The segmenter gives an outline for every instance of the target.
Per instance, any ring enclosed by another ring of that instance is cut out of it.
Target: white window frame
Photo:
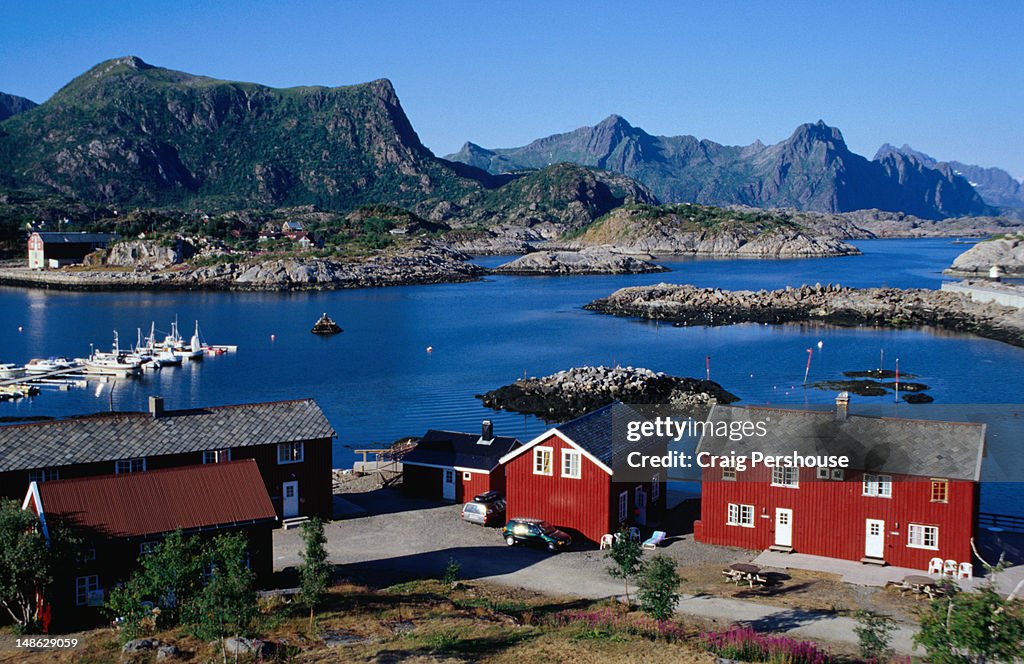
[[[136,472],[146,472],[146,457],[136,457],[134,458],[120,459],[115,462],[115,474],[120,474]],[[136,467],[137,465],[142,467]]]
[[[652,476],[651,485],[651,502],[659,500],[660,496],[660,474],[656,473]]]
[[[231,448],[224,448],[222,449],[205,450],[202,454],[202,464],[208,464],[231,462]]]
[[[737,475],[738,477],[737,469],[732,467],[723,467],[722,472],[721,479],[725,481],[737,481]]]
[[[831,479],[837,481],[844,481],[845,477],[845,472],[843,468],[831,468]]]
[[[561,477],[573,479],[581,479],[582,475],[582,455],[578,450],[562,449]]]
[[[33,482],[42,483],[48,481],[54,481],[59,479],[59,468],[40,468],[42,469],[29,470],[28,477],[29,482]]]
[[[790,488],[799,488],[799,469],[794,467],[774,467],[772,470],[771,486]]]
[[[471,481],[472,479],[472,473],[469,471],[463,471],[462,474],[462,480],[465,481]]]
[[[295,463],[300,463],[304,461],[304,443],[301,441],[295,442],[278,443],[277,448],[277,461],[278,465],[290,464]]]
[[[160,545],[160,541],[154,540],[148,541],[140,542],[139,547],[139,554],[142,555],[154,553]]]
[[[753,528],[755,527],[754,520],[754,506],[745,504],[728,503],[727,508],[727,520],[726,525]]]
[[[98,575],[93,574],[91,575],[85,575],[76,577],[75,582],[76,606],[87,606],[89,594],[100,589]]]
[[[938,543],[939,531],[939,526],[910,523],[908,526],[908,535],[907,544],[908,548],[924,549],[935,551],[939,549]],[[926,544],[930,538],[934,543],[931,545]]]
[[[830,478],[829,468],[825,467],[817,467],[816,472],[816,479],[821,480],[826,480]]]
[[[628,515],[629,493],[628,491],[624,491],[619,494],[618,502],[619,522],[621,523],[627,521]]]
[[[534,448],[532,457],[533,463],[533,475],[553,476],[553,448],[549,447],[541,447],[539,446]],[[546,459],[546,463],[542,463],[544,459]],[[546,466],[546,472],[543,470]]]
[[[889,475],[878,475],[865,473],[863,477],[862,490],[862,495],[873,497],[892,498],[892,477]]]

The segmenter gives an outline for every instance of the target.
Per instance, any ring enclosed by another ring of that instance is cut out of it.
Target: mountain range
[[[520,148],[490,150],[468,143],[450,158],[439,158],[422,144],[388,79],[342,87],[273,88],[257,84],[220,80],[153,66],[132,55],[102,62],[71,81],[41,105],[8,94],[0,97],[0,143],[0,197],[32,195],[55,196],[66,202],[215,211],[307,205],[338,212],[381,203],[401,206],[428,220],[460,225],[510,222],[530,226],[547,223],[573,231],[623,203],[690,202],[835,212],[872,208],[906,213],[930,219],[991,213],[991,209],[954,166],[889,149],[872,161],[850,151],[839,130],[820,122],[802,125],[787,139],[774,145],[728,146],[690,136],[653,136],[615,115],[594,126],[540,139]]]
[[[991,209],[966,180],[941,163],[929,167],[917,159],[892,150],[871,161],[849,150],[840,131],[820,121],[799,126],[789,138],[771,146],[758,142],[745,146],[729,146],[691,136],[654,136],[614,114],[598,124],[542,138],[518,148],[488,149],[468,142],[456,153],[445,157],[498,174],[565,161],[621,172],[646,184],[663,203],[692,202],[713,205],[739,204],[757,207],[778,207],[827,212],[840,212],[871,208],[903,212],[930,219],[990,213]]]
[[[994,167],[985,167],[954,161],[942,162],[923,152],[918,151],[906,144],[898,148],[887,143],[880,147],[875,156],[876,161],[888,154],[897,153],[915,159],[928,168],[941,168],[945,163],[956,174],[966,178],[987,204],[998,207],[1017,208],[1024,208],[1024,186],[1007,171]]]

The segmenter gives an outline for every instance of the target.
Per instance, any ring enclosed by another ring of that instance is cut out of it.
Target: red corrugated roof
[[[67,518],[82,527],[113,537],[130,537],[227,525],[275,518],[276,514],[254,460],[248,459],[226,463],[210,464],[88,478],[50,481],[37,484],[43,513],[48,520]]]

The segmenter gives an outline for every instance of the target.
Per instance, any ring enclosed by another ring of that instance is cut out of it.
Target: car
[[[501,493],[493,491],[488,492],[475,496],[473,500],[464,504],[461,513],[462,520],[484,526],[504,523],[506,506],[504,498]]]
[[[544,546],[550,551],[555,552],[567,549],[572,543],[571,537],[566,533],[561,531],[542,519],[519,517],[508,521],[503,530],[503,536],[507,545],[512,546],[518,543],[532,544],[539,546]]]

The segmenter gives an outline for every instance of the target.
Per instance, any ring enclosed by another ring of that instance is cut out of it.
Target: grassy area
[[[548,596],[520,590],[475,583],[452,587],[430,580],[406,583],[379,590],[346,583],[333,587],[310,632],[307,613],[292,604],[277,602],[265,605],[258,636],[277,644],[276,661],[289,662],[540,662],[715,662],[698,644],[702,625],[672,623],[670,629],[659,631],[648,618],[609,603]],[[9,638],[0,643],[0,663],[69,662],[96,664],[115,661],[155,662],[155,651],[123,658],[113,629],[98,629],[77,634],[81,645],[73,650],[29,652],[8,647]],[[152,637],[180,648],[187,662],[221,661],[215,646],[174,631],[154,633]]]

